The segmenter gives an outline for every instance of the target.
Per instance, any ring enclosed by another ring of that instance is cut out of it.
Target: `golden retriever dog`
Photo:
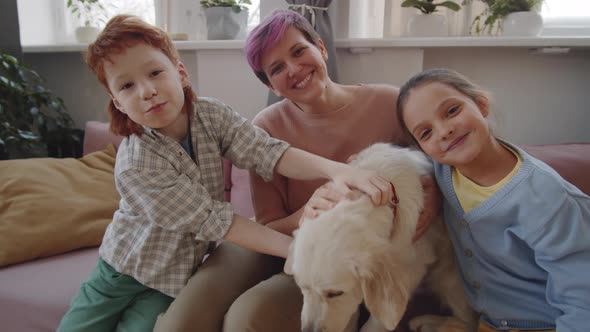
[[[428,315],[411,318],[409,325],[412,330],[421,332],[466,331],[475,330],[477,319],[467,302],[455,264],[453,249],[442,220],[434,221],[423,236],[413,244],[412,240],[423,203],[423,192],[420,179],[421,175],[432,174],[432,165],[422,152],[382,143],[375,144],[360,152],[351,164],[361,168],[374,170],[391,182],[394,186],[398,200],[396,206],[374,206],[367,195],[358,194],[359,198],[341,200],[334,208],[320,213],[315,219],[305,220],[296,232],[285,267],[285,272],[293,275],[303,294],[304,300],[301,318],[303,332],[331,332],[356,331],[359,304],[364,303],[370,313],[370,317],[360,331],[391,331],[399,324],[413,292],[423,280],[453,312],[453,317]]]

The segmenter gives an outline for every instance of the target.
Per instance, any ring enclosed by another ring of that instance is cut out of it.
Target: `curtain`
[[[297,12],[303,15],[312,25],[323,41],[329,56],[327,63],[328,73],[331,79],[336,82],[338,81],[337,65],[336,58],[336,50],[334,44],[334,40],[331,21],[327,10],[333,0],[285,0],[289,5],[289,9]],[[268,105],[270,105],[280,100],[282,100],[269,90]]]
[[[0,48],[21,61],[23,60],[22,48],[20,40],[20,32],[18,19],[17,0],[10,0],[8,1],[3,1],[0,5],[0,28],[3,32],[0,38]]]

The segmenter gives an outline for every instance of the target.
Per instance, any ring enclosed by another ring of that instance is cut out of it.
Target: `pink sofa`
[[[81,283],[89,274],[96,262],[98,256],[97,247],[93,247],[1,268],[0,269],[0,319],[3,331],[28,332],[54,331]],[[550,164],[567,179],[578,186],[586,193],[590,193],[590,176],[587,172],[590,167],[590,142],[580,144],[568,144],[533,146],[524,146],[526,150]],[[226,200],[231,201],[236,213],[246,216],[252,216],[253,212],[250,199],[250,192],[247,171],[231,167],[231,163],[225,162]],[[108,133],[107,124],[90,121],[85,128],[84,154],[101,149],[108,143],[120,143],[120,138]]]

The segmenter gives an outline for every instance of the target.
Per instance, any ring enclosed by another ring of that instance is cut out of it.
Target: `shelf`
[[[510,47],[533,48],[590,48],[590,36],[570,37],[544,37],[525,38],[517,37],[454,37],[432,38],[412,38],[406,37],[383,39],[335,39],[335,47],[340,48],[348,48],[354,52],[361,53],[376,48],[443,48],[466,47]],[[193,50],[209,50],[242,49],[244,45],[244,40],[195,40],[193,41],[173,41],[177,48],[182,51]],[[81,52],[87,49],[87,44],[71,43],[48,45],[31,45],[23,46],[23,53],[47,53],[70,52]]]

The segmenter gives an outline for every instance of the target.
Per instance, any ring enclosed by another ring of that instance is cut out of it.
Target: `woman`
[[[267,131],[273,137],[285,140],[293,146],[336,161],[345,161],[352,155],[375,142],[390,142],[406,146],[396,115],[397,87],[385,85],[343,85],[333,82],[328,75],[326,63],[328,55],[322,41],[306,19],[293,11],[276,10],[250,33],[246,42],[245,51],[249,64],[259,79],[272,91],[285,99],[266,108],[255,117],[253,123]],[[281,273],[284,261],[275,257],[260,255],[224,242],[201,267],[156,326],[156,331],[198,331],[240,331],[300,331],[301,292],[291,277]],[[252,174],[251,181],[256,220],[269,227],[289,235],[296,229],[304,207],[315,190],[322,185],[323,181],[295,181],[277,175],[268,183]],[[416,236],[421,234],[440,206],[440,195],[432,179],[423,180],[427,195],[426,204]]]

